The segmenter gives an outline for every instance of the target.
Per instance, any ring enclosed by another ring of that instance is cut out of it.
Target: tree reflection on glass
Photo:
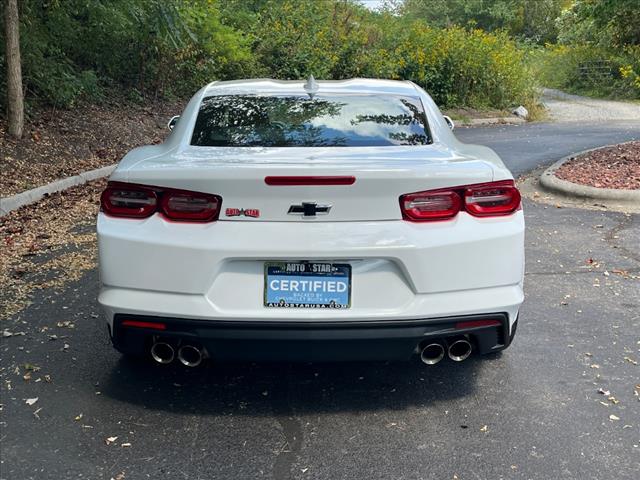
[[[201,105],[192,136],[192,144],[200,146],[255,146],[274,147],[297,146],[367,146],[390,145],[417,145],[430,143],[425,127],[424,113],[418,100],[392,96],[350,95],[317,96],[313,99],[306,95],[272,96],[248,95],[224,95],[205,98]]]

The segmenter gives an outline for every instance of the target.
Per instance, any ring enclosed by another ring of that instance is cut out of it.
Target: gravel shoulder
[[[586,123],[599,122],[604,122],[612,120],[636,120],[640,121],[640,102],[629,102],[597,99],[570,94],[554,89],[544,89],[542,95],[542,102],[548,110],[551,119],[558,122],[582,122]]]

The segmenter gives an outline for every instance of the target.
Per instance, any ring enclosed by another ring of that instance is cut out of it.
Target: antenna
[[[310,97],[312,99],[319,89],[319,85],[318,84],[313,76],[314,75],[310,75],[303,87],[306,92]]]

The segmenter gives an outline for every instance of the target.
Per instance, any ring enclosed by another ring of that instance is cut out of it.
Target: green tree
[[[511,35],[524,37],[539,42],[555,41],[557,34],[556,18],[560,15],[562,8],[570,4],[570,0],[406,0],[404,5],[400,7],[400,12],[407,17],[423,19],[431,25],[442,27],[457,25],[465,26],[470,24],[475,27],[488,31],[503,29],[507,30]]]
[[[579,43],[588,43],[597,44],[603,47],[622,47],[630,45],[640,45],[640,0],[575,0],[571,7],[563,12],[559,19],[560,31],[559,40],[564,44]]]

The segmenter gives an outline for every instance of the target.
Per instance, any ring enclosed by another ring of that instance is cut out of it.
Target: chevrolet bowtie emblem
[[[301,215],[304,217],[314,217],[317,215],[324,215],[328,214],[332,207],[331,205],[319,205],[314,202],[304,202],[300,205],[291,205],[288,211],[288,214],[295,215]]]

